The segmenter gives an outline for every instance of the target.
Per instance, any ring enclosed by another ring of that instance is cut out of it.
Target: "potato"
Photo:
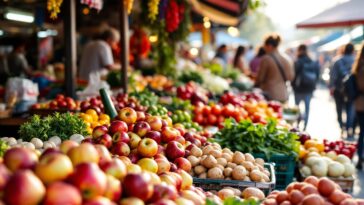
[[[253,163],[254,161],[255,163],[255,158],[249,153],[245,153],[245,161],[248,161]]]
[[[216,167],[222,170],[223,172],[225,168],[223,168],[225,167],[219,164],[217,165],[216,166]]]
[[[204,155],[209,155],[211,151],[215,150],[215,148],[211,145],[207,145],[209,146],[205,146],[202,150]]]
[[[238,165],[237,164],[230,162],[228,162],[227,165],[227,167],[234,168]]]
[[[264,166],[264,162],[265,163],[263,159],[261,158],[256,158],[255,161],[255,163],[260,164],[258,165]]]
[[[204,160],[206,158],[207,158],[208,155],[204,155],[200,157],[200,162]]]
[[[197,166],[198,164],[199,166],[200,160],[195,156],[191,155],[186,158],[190,161],[190,162],[192,166],[193,167]]]
[[[206,158],[201,161],[201,164],[207,168],[212,168],[216,166],[217,162],[217,161],[212,155],[208,155]]]
[[[264,170],[263,173],[269,177],[270,177],[270,172],[268,170]]]
[[[198,178],[205,179],[207,178],[207,173],[205,172],[203,173],[201,173],[198,177]]]
[[[251,171],[252,170],[254,166],[252,162],[249,161],[245,161],[240,164],[245,167],[248,171]]]
[[[223,150],[222,148],[222,153],[226,153],[232,155],[233,155],[233,152],[228,148],[224,148]]]
[[[190,151],[190,154],[196,157],[201,157],[203,153],[201,149],[199,147],[195,146],[194,145]]]
[[[226,153],[222,153],[221,157],[227,160],[227,162],[232,162],[232,158],[233,158],[231,154]]]
[[[210,152],[210,155],[214,156],[216,158],[220,158],[222,155],[221,151],[217,150],[214,150]]]
[[[232,178],[230,177],[225,177],[225,180],[232,180]]]
[[[224,178],[223,173],[223,172],[220,168],[216,167],[209,169],[207,173],[207,177],[213,179],[222,179]]]
[[[233,169],[232,174],[232,178],[236,180],[243,180],[247,173],[245,172],[247,172],[245,168],[245,167],[238,165],[240,166],[237,166]]]
[[[262,174],[261,172],[257,170],[253,170],[250,174],[251,175],[249,175],[252,180],[252,181],[259,182],[260,182],[263,177],[262,178]]]
[[[221,145],[215,142],[211,144],[211,145],[221,151]]]
[[[196,175],[199,175],[206,172],[206,168],[203,166],[199,165],[195,167],[194,166],[194,171]]]
[[[220,190],[217,195],[218,195],[220,199],[224,200],[228,198],[236,196],[235,195],[235,194],[233,190],[224,188],[225,189]]]
[[[223,166],[224,167],[226,167],[227,163],[227,160],[224,158],[218,158],[217,161],[217,163]]]
[[[245,155],[243,153],[239,152],[235,152],[233,155],[233,162],[237,164],[240,164],[245,161]]]
[[[244,181],[251,181],[250,177],[249,176],[245,176],[243,180]]]
[[[241,191],[238,189],[230,187],[224,187],[224,189],[229,189],[233,191],[234,191],[234,195],[237,196],[241,196]]]
[[[243,190],[245,191],[242,192],[242,196],[244,199],[248,199],[254,197],[260,199],[258,200],[263,200],[265,197],[264,193],[259,189],[254,187],[249,187]]]
[[[226,167],[223,172],[225,173],[223,174],[227,177],[230,177],[232,173],[233,169],[229,167]]]
[[[257,166],[262,173],[264,170],[264,166],[262,166],[259,164],[255,164],[256,168]]]
[[[262,173],[262,180],[263,178],[265,182],[270,182],[270,180],[269,176],[268,176],[264,173]]]

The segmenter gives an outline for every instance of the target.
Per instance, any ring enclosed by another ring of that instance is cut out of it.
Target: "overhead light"
[[[152,43],[154,43],[158,41],[158,36],[156,35],[152,35],[149,37],[149,41]]]
[[[211,27],[211,23],[208,17],[204,17],[203,20],[204,23],[203,24],[204,27],[208,29],[209,28]]]
[[[197,56],[199,52],[200,51],[196,48],[191,48],[189,51],[192,56]]]
[[[5,17],[6,19],[16,21],[28,23],[33,23],[34,21],[34,15],[33,15],[30,13],[19,11],[14,10],[10,10],[5,13]]]
[[[240,33],[238,29],[239,28],[233,27],[228,27],[227,31],[229,35],[234,36],[232,37],[237,37]]]
[[[57,36],[58,34],[59,33],[55,30],[47,30],[43,31],[39,31],[37,34],[38,38],[45,38],[49,36]]]
[[[2,30],[0,30],[0,36],[4,35],[4,31]]]

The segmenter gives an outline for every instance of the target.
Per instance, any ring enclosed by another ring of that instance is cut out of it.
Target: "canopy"
[[[364,32],[361,26],[359,26],[352,30],[348,33],[326,44],[325,44],[318,48],[319,51],[331,51],[336,49],[354,40],[360,40],[362,37]]]
[[[350,26],[364,24],[364,0],[352,0],[347,2],[346,2],[333,7],[315,16],[297,24],[296,27],[299,28],[312,28],[335,27]]]
[[[248,5],[248,0],[226,0],[222,1],[220,0],[189,0],[192,6],[194,12],[199,14],[204,17],[208,17],[211,21],[221,25],[232,26],[237,26],[241,21],[241,17],[247,9]]]

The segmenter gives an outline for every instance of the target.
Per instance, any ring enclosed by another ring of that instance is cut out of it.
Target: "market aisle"
[[[311,105],[311,114],[307,129],[307,130],[312,136],[316,138],[321,139],[335,140],[340,139],[340,130],[336,118],[337,117],[335,109],[335,104],[329,93],[329,91],[325,88],[319,88],[314,94]],[[360,171],[356,173],[356,179],[354,187],[353,196],[359,198],[364,198],[364,171]],[[356,162],[358,156],[354,156],[354,161]]]

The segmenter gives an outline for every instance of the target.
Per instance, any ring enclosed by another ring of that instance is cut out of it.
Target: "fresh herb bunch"
[[[217,142],[223,147],[229,148],[234,151],[240,151],[246,153],[264,153],[269,159],[272,154],[282,154],[297,157],[298,155],[300,145],[299,141],[297,141],[299,137],[294,133],[290,132],[286,129],[278,127],[276,121],[271,120],[265,125],[259,124],[255,124],[248,120],[241,121],[240,123],[236,123],[234,119],[229,119],[225,121],[225,127],[216,134],[212,140]]]
[[[34,115],[29,122],[24,123],[20,128],[19,133],[20,136],[23,140],[30,141],[31,139],[36,137],[44,141],[48,140],[48,138],[55,136],[59,137],[63,140],[67,140],[72,134],[76,134],[87,135],[87,127],[83,120],[79,116],[75,114],[67,113],[59,114],[61,113],[55,113],[52,115],[50,115],[43,119],[41,119],[39,115]]]
[[[10,148],[8,144],[4,141],[0,139],[0,157],[1,157],[5,154],[6,150],[8,150]]]
[[[228,198],[224,200],[223,205],[257,205],[261,204],[260,202],[255,200],[255,199],[244,200],[232,197],[230,198]],[[206,201],[206,205],[219,205],[214,202],[208,199]]]
[[[134,92],[130,93],[130,96],[133,96],[137,98],[141,105],[149,107],[158,103],[159,97],[152,92],[150,92],[150,91],[146,89],[140,92]]]

